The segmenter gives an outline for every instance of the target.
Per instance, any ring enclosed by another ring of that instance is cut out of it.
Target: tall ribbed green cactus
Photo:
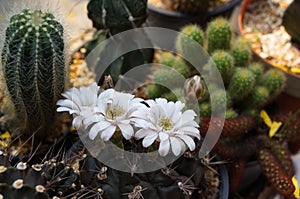
[[[25,133],[31,133],[38,130],[43,130],[48,124],[52,124],[54,119],[56,103],[65,86],[65,62],[64,51],[63,28],[61,24],[57,21],[51,13],[44,13],[40,10],[35,10],[25,9],[21,12],[11,17],[9,26],[7,27],[5,41],[1,56],[4,76],[11,99],[15,107],[15,114],[20,123],[18,127]]]

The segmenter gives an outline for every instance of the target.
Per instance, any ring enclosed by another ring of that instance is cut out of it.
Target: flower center
[[[159,119],[157,124],[165,130],[168,131],[166,130],[171,130],[173,127],[172,121],[168,118],[164,116],[165,117],[162,117]]]
[[[107,112],[107,117],[112,120],[114,120],[118,117],[124,114],[125,112],[125,111],[122,107],[118,106],[112,106],[114,107],[110,107]]]

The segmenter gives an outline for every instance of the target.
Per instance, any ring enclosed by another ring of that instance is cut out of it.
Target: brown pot
[[[256,52],[253,48],[252,50],[255,56],[259,59],[263,61],[266,66],[271,67],[277,68],[285,72],[287,79],[287,85],[284,92],[289,95],[293,97],[298,98],[300,99],[300,75],[296,75],[296,74],[286,70],[284,70],[281,68],[276,67],[271,61],[261,57],[258,52]],[[242,3],[238,17],[238,26],[241,34],[243,37],[246,33],[244,29],[243,22],[243,18],[246,11],[248,5],[255,1],[261,1],[259,0],[244,0]]]

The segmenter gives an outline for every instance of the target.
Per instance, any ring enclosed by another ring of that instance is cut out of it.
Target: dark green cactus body
[[[143,24],[147,17],[147,11],[146,13],[147,5],[147,0],[90,0],[88,7],[88,14],[89,18],[93,21],[93,26],[99,29],[108,29],[114,34],[127,30],[131,29],[133,27],[138,27]]]
[[[111,36],[122,32],[128,30],[141,27],[146,20],[147,16],[147,0],[90,0],[87,8],[88,10],[88,16],[93,22],[93,26],[99,31],[95,34],[95,38],[87,44],[88,48],[86,54],[89,54],[100,43]],[[152,63],[154,51],[152,48],[144,49],[140,48],[141,41],[146,42],[151,46],[152,44],[146,34],[143,34],[143,39],[132,37],[124,39],[121,41],[115,41],[120,46],[127,46],[126,42],[130,43],[137,49],[122,55],[112,63],[105,70],[98,84],[102,84],[105,75],[110,75],[115,83],[119,80],[119,76],[125,73],[135,67],[147,63]],[[115,49],[111,49],[109,45],[96,52],[99,56],[99,60],[110,56],[115,53]],[[88,63],[89,66],[96,63]]]
[[[6,36],[3,50],[2,51],[2,61],[4,76],[10,95],[15,107],[16,116],[20,121],[24,132],[31,132],[41,129],[49,124],[53,124],[55,112],[56,102],[60,97],[61,92],[64,90],[65,80],[64,40],[63,39],[63,28],[61,24],[55,20],[53,15],[49,13],[43,13],[39,10],[34,11],[26,9],[19,14],[12,16],[10,23],[6,31]]]

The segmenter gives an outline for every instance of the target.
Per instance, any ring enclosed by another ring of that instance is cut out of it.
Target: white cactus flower
[[[146,103],[150,106],[140,109],[132,115],[138,119],[135,119],[136,125],[142,129],[136,132],[135,137],[139,139],[143,138],[142,143],[144,147],[148,147],[156,141],[156,140],[160,142],[159,149],[158,151],[161,156],[165,156],[170,152],[170,147],[174,155],[178,156],[186,150],[186,145],[192,152],[195,148],[195,143],[193,139],[194,138],[200,139],[199,125],[194,121],[196,116],[195,112],[192,110],[187,110],[182,112],[184,105],[181,101],[173,102],[169,102],[165,99],[160,98],[155,100],[147,100]]]
[[[83,120],[89,115],[95,111],[95,109],[97,101],[97,95],[99,88],[96,82],[93,83],[86,87],[80,87],[79,89],[74,87],[72,88],[68,91],[62,94],[66,99],[60,100],[57,103],[60,107],[57,108],[57,111],[60,112],[68,111],[70,113],[68,114],[73,114],[74,119],[73,120],[73,124],[78,130],[82,124]]]

